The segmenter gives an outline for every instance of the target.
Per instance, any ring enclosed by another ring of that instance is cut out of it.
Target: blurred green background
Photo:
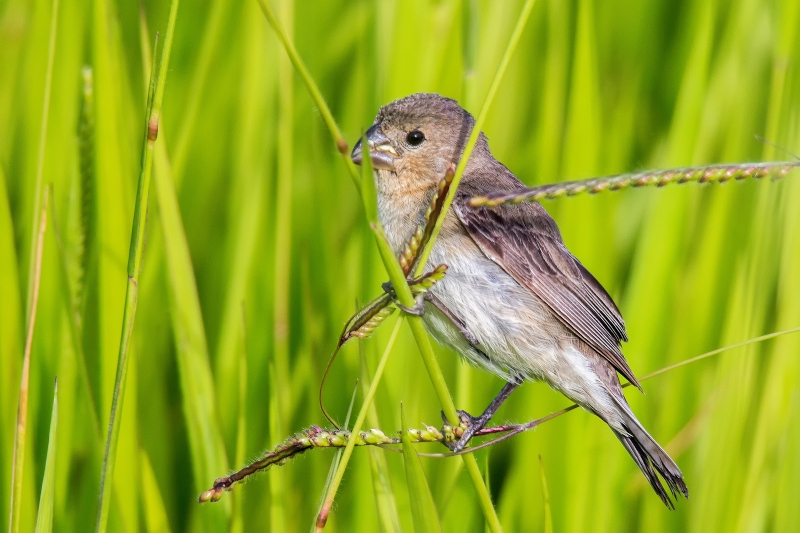
[[[355,305],[377,295],[386,277],[349,177],[312,102],[255,2],[202,1],[182,3],[179,10],[152,185],[146,245],[111,503],[109,531],[304,531],[311,528],[333,452],[317,449],[236,489],[217,504],[199,506],[194,498],[221,476],[297,430],[325,422],[317,405],[317,387],[336,338]],[[529,184],[673,166],[792,158],[755,138],[757,134],[793,152],[800,152],[800,3],[795,0],[569,0],[539,0],[484,128],[496,157]],[[32,358],[20,531],[33,531],[46,458],[55,376],[59,379],[59,432],[56,458],[54,522],[57,531],[88,531],[95,524],[101,467],[120,339],[131,223],[139,171],[150,51],[156,31],[165,29],[169,2],[61,1],[42,178],[52,189]],[[505,531],[544,531],[541,456],[555,531],[800,531],[800,334],[732,351],[644,382],[647,396],[628,391],[635,413],[682,467],[692,496],[672,513],[665,509],[610,431],[597,418],[578,410],[478,454]],[[722,345],[800,324],[800,177],[783,180],[631,191],[547,202],[571,249],[619,302],[631,340],[623,351],[639,376]],[[352,146],[383,103],[417,91],[441,92],[477,113],[521,8],[521,1],[280,1],[273,3]],[[52,1],[0,0],[0,514],[4,528],[9,515],[12,453],[29,298],[31,246]],[[356,448],[327,531],[412,531],[409,498],[400,454]],[[389,432],[400,428],[400,401],[409,425],[438,424],[440,407],[409,331],[403,328],[367,423]],[[444,531],[484,531],[475,493],[458,459],[422,459]],[[326,404],[342,421],[363,363],[373,370],[391,328],[385,327],[375,338],[345,348],[326,387]],[[462,365],[453,353],[436,348],[458,407],[478,413],[500,388],[500,380]],[[543,385],[527,384],[512,396],[495,420],[525,422],[567,405],[567,400]],[[393,492],[376,503],[381,477],[389,480]]]

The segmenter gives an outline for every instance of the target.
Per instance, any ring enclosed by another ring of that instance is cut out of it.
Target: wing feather
[[[470,194],[466,191],[459,191],[454,203],[455,210],[461,222],[484,254],[500,266],[519,283],[545,302],[564,325],[605,359],[630,382],[642,389],[620,350],[621,341],[627,341],[624,322],[618,308],[602,286],[567,249],[553,220],[539,204],[502,205],[492,208],[473,208],[468,205]]]

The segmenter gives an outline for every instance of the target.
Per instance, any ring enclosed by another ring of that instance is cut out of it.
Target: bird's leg
[[[403,312],[416,316],[422,317],[424,314],[424,301],[427,293],[418,294],[415,298],[415,304],[411,307],[407,307],[401,304],[398,300],[391,281],[387,281],[382,284],[383,291],[392,296],[393,304]]]
[[[462,410],[457,411],[461,424],[467,426],[458,440],[451,442],[445,442],[453,453],[461,452],[477,431],[483,429],[500,406],[510,395],[520,383],[520,381],[509,381],[504,386],[499,393],[480,416],[474,417],[468,413]]]

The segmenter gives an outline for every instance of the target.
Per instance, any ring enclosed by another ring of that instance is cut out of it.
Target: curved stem
[[[316,527],[317,531],[321,531],[325,525],[336,494],[343,478],[344,472],[351,456],[358,436],[367,414],[369,406],[373,399],[395,341],[405,318],[401,315],[396,322],[393,330],[377,368],[371,384],[346,443],[345,449],[333,478],[326,498],[317,518]]]

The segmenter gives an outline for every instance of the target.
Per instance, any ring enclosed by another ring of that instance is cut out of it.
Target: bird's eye
[[[420,145],[425,140],[425,136],[420,130],[415,130],[408,133],[406,139],[409,145],[415,147]]]

